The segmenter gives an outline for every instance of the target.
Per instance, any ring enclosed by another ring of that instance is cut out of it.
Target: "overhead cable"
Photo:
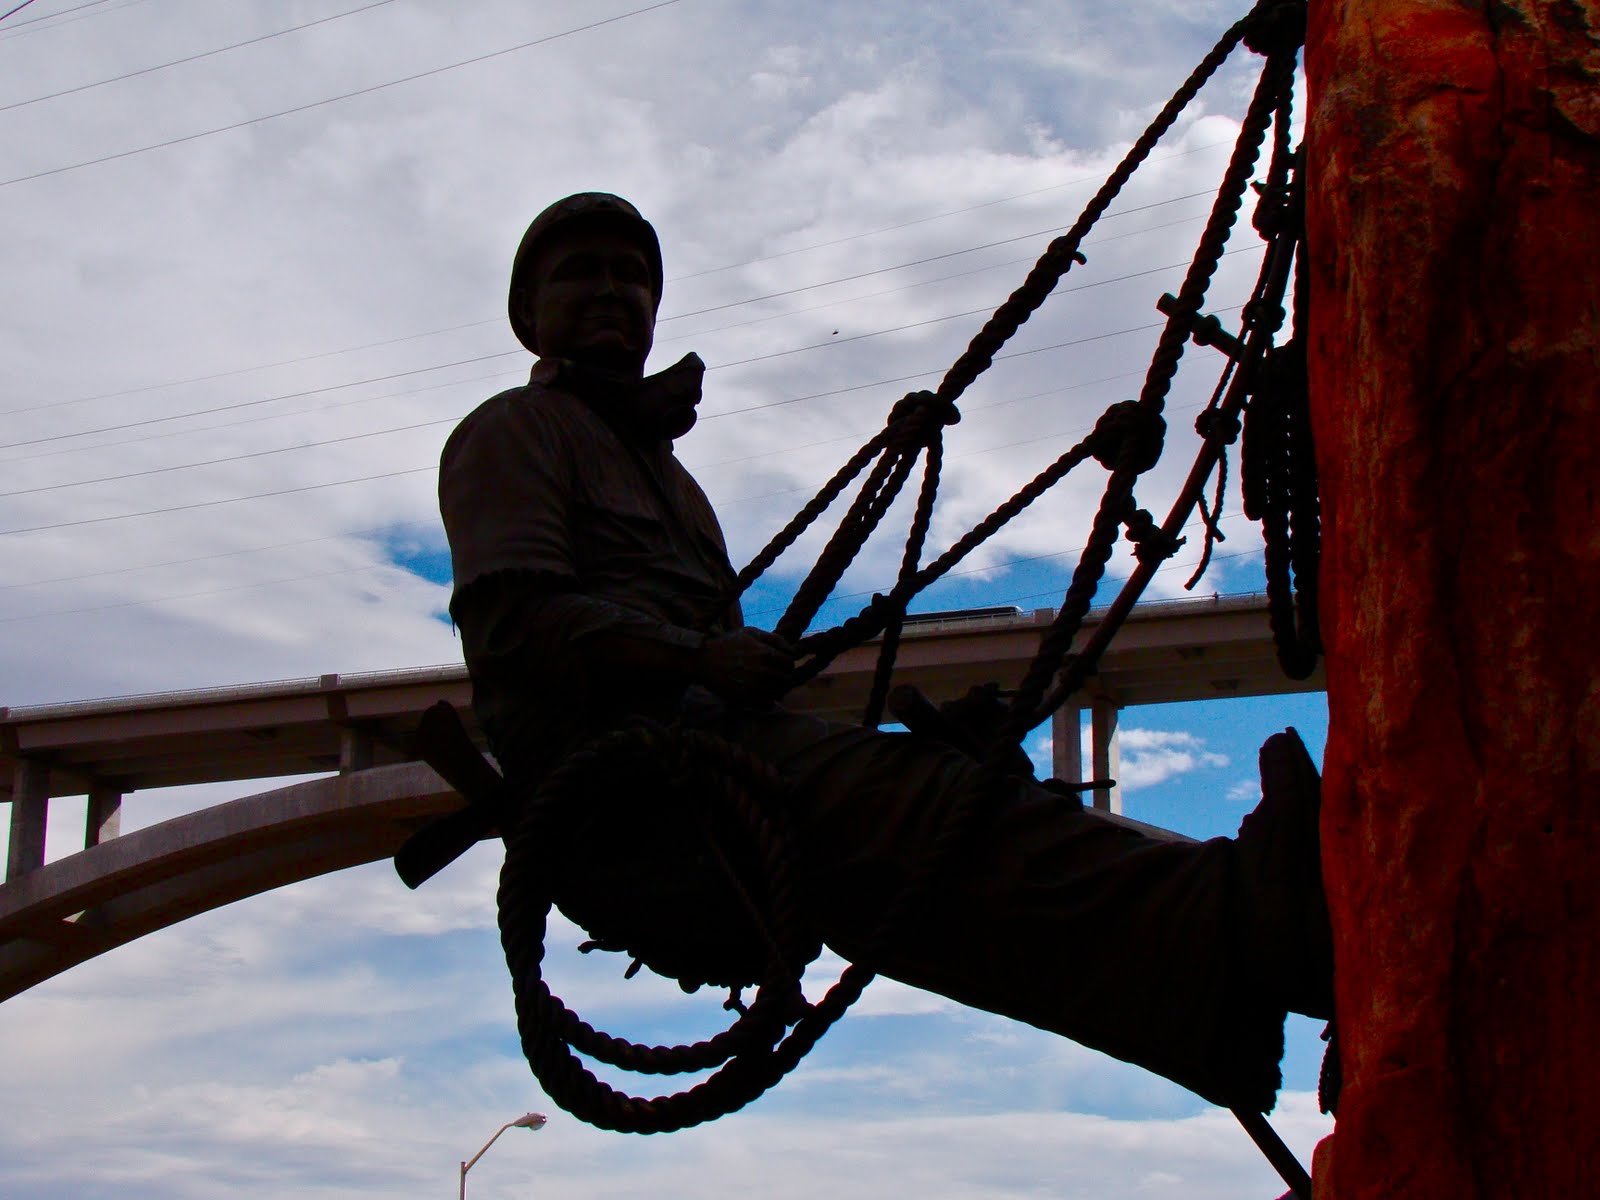
[[[215,56],[244,47],[267,41],[389,4],[394,0],[375,0],[363,6],[221,47],[144,68],[117,76],[6,104],[0,106],[0,113],[71,95]]]
[[[17,448],[98,433],[111,432],[181,419],[187,416],[197,416],[241,409],[281,400],[301,398],[367,384],[387,381],[451,367],[521,355],[523,351],[509,351],[496,354],[460,360],[438,366],[413,369],[351,382],[250,400],[188,412],[66,434],[61,434],[10,443],[0,443],[0,449]],[[865,339],[904,331],[990,311],[994,305],[988,306],[869,332],[774,352],[749,358],[714,364],[708,370],[726,369],[812,350],[828,348]],[[227,458],[171,466],[94,479],[46,485],[0,493],[1,498],[85,485],[91,483],[108,482],[195,466],[212,465],[282,451],[260,451],[244,453]],[[1177,263],[1084,284],[1078,287],[1060,289],[1055,296],[1070,294],[1180,268],[1185,264]],[[459,416],[439,420],[317,441],[301,443],[286,450],[304,449],[390,432],[398,432],[459,419]],[[1245,253],[1257,247],[1245,247],[1228,254]],[[1053,349],[1078,344],[1074,342],[1058,343]],[[207,426],[199,432],[230,426]],[[86,451],[103,448],[97,445],[80,448]],[[0,462],[21,461],[18,457]],[[371,397],[359,402],[387,397]],[[730,415],[725,412],[706,416]],[[1154,326],[1139,326],[1143,329]]]
[[[410,341],[484,326],[503,324],[506,317],[502,314],[493,317],[329,351],[177,380],[65,400],[0,410],[0,416],[55,409],[106,399],[113,399],[161,389],[217,380],[367,350],[382,348]],[[1059,231],[1065,229],[1064,225],[1018,236],[975,245],[848,276],[834,278],[707,308],[669,314],[658,319],[658,327],[663,324],[746,304],[775,299],[875,275],[887,273]],[[1092,239],[1083,243],[1087,247],[1137,237],[1201,219],[1191,217],[1146,227],[1127,233]],[[1184,201],[1206,192],[1172,197],[1133,208],[1111,211],[1101,221],[1107,221],[1129,214]],[[961,276],[954,275],[916,282],[905,286],[913,287]],[[996,269],[1032,258],[988,265],[980,270]],[[714,329],[699,332],[718,332]]]
[[[128,158],[149,152],[193,141],[385,90],[552,42],[676,4],[681,0],[660,0],[653,4],[509,47],[341,94],[240,121],[147,145],[0,181],[0,188],[71,172],[92,166]]]
[[[87,3],[13,23],[0,30],[0,42],[48,31],[70,24],[103,15],[144,2],[146,0],[125,0],[112,4],[112,0],[91,0]],[[80,12],[86,9],[100,9],[96,12]],[[80,13],[74,17],[67,14]],[[112,7],[102,7],[108,4]]]
[[[437,470],[437,463],[424,466],[394,470],[353,478],[163,507],[0,530],[0,536],[40,532],[206,508],[258,499],[270,498],[433,471]],[[993,361],[997,362],[1161,328],[1164,322],[1148,324],[994,356]],[[764,404],[706,416],[702,420],[780,406],[877,385],[867,384]],[[938,369],[901,379],[924,378],[939,374]],[[1231,311],[1226,308],[1215,308],[1213,312]]]
[[[33,3],[33,0],[22,0],[22,3],[18,4],[8,11],[0,15],[0,22],[2,22]]]

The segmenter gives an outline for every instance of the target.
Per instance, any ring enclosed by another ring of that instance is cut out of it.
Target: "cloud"
[[[10,288],[0,403],[0,705],[26,704],[460,661],[444,612],[432,465],[453,422],[528,370],[502,318],[508,258],[527,219],[563,192],[603,186],[635,198],[661,229],[669,276],[657,360],[697,348],[711,367],[701,424],[679,448],[721,511],[735,559],[747,560],[911,388],[933,385],[1233,14],[1216,5],[1104,6],[688,2],[348,100],[321,101],[594,22],[592,5],[488,0],[468,6],[389,5],[283,38],[8,112],[0,134],[7,179],[80,163],[304,104],[304,112],[0,188],[0,275]],[[7,1197],[422,1196],[448,1192],[458,1163],[509,1117],[546,1104],[522,1063],[493,914],[496,854],[484,846],[413,894],[382,863],[301,884],[199,917],[105,955],[0,1006],[8,1089],[28,1101],[0,1131]],[[473,1172],[484,1194],[520,1188],[565,1195],[1033,1194],[1231,1196],[1278,1191],[1242,1135],[1168,1084],[1047,1036],[881,980],[792,1080],[742,1115],[668,1139],[625,1139],[558,1117],[539,1134],[510,1133]],[[1235,131],[1249,58],[1241,55],[1113,205],[1064,284],[968,391],[949,441],[931,551],[949,544],[1138,389],[1159,295],[1180,279]],[[0,105],[122,74],[284,28],[284,5],[174,0],[103,7],[24,36],[0,27]],[[1075,564],[1105,473],[1089,466],[970,556],[927,602],[1055,604]],[[549,973],[585,1013],[665,1041],[719,1026],[718,998],[622,975],[616,957],[576,955],[577,930],[555,923]],[[1196,351],[1169,398],[1169,457],[1139,482],[1139,503],[1163,514],[1198,446],[1190,428],[1221,360]],[[1226,765],[1198,737],[1124,729],[1123,786]],[[909,507],[902,501],[843,582],[835,619],[891,580]],[[259,783],[128,796],[127,829],[268,785]],[[1223,317],[1246,293],[1259,245],[1243,226],[1212,292]],[[1242,536],[1224,546],[1206,587],[1253,588],[1257,553]],[[774,572],[769,595],[784,593],[827,534],[819,527]],[[81,808],[57,804],[49,831],[53,856],[81,837]],[[1196,529],[1151,594],[1175,595],[1201,548]],[[1302,1154],[1324,1124],[1291,1096],[1284,1123]],[[1132,564],[1125,542],[1112,554],[1112,581]]]
[[[1227,767],[1230,760],[1226,755],[1205,749],[1205,742],[1193,733],[1137,728],[1119,729],[1122,752],[1122,766],[1118,784],[1130,790],[1154,786],[1197,770]]]
[[[1231,804],[1247,805],[1252,807],[1260,801],[1262,793],[1259,779],[1245,779],[1235,783],[1228,788],[1224,797],[1225,801]]]

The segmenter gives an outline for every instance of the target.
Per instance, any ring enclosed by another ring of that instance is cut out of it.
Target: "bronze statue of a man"
[[[491,398],[461,422],[444,449],[438,488],[455,571],[451,613],[460,630],[479,718],[508,781],[530,790],[573,751],[634,715],[698,721],[771,763],[788,780],[811,912],[820,938],[851,958],[928,848],[951,801],[979,785],[979,766],[960,751],[913,733],[884,733],[793,714],[772,701],[792,669],[794,650],[775,635],[744,626],[738,606],[716,611],[734,576],[713,509],[671,448],[693,426],[703,364],[693,355],[658,375],[644,376],[663,284],[661,249],[652,226],[622,198],[588,192],[563,199],[536,217],[517,250],[508,302],[512,328],[537,359],[529,383]],[[984,819],[935,892],[871,964],[886,975],[1061,1034],[1169,1077],[1216,1103],[1267,1110],[1275,1099],[1285,1011],[1331,1017],[1331,943],[1320,883],[1316,771],[1293,731],[1273,737],[1262,750],[1263,801],[1234,838],[1192,843],[1083,806],[1020,775],[984,799]],[[609,829],[563,849],[570,899],[582,909],[586,879],[617,880],[614,858],[641,865],[659,845],[629,845],[630,830]],[[644,865],[625,920],[654,928],[654,936],[693,941],[702,924],[656,905]],[[713,869],[687,852],[669,867],[685,877]]]

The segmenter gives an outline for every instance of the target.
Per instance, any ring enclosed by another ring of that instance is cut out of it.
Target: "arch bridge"
[[[10,805],[10,839],[0,899],[0,1001],[83,961],[190,916],[282,885],[390,856],[421,824],[460,805],[460,797],[407,748],[421,713],[441,698],[459,709],[477,738],[465,668],[449,666],[0,710],[0,802]],[[1102,660],[1100,672],[1053,718],[1054,773],[1062,778],[1114,780],[1118,771],[1117,712],[1130,705],[1323,690],[1321,673],[1301,682],[1287,680],[1277,666],[1262,596],[1147,604],[1136,609]],[[907,624],[895,677],[937,700],[955,697],[977,683],[1019,681],[1054,613],[991,609],[917,617]],[[187,784],[257,781],[303,775],[323,777],[254,793],[121,834],[123,807],[136,792]],[[845,653],[822,675],[789,697],[790,707],[850,721],[865,705],[877,648],[870,643]],[[52,798],[87,797],[83,848],[46,860],[46,823]],[[1093,792],[1095,806],[1120,812],[1118,791],[1112,786]],[[1081,762],[1081,724],[1088,713],[1093,761]],[[1098,622],[1091,612],[1082,638]]]

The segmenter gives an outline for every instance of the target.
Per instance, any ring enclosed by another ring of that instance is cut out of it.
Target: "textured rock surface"
[[[1318,1197],[1496,1198],[1600,1196],[1600,774],[1600,0],[1514,0],[1485,7],[1437,0],[1322,0],[1311,5],[1312,396],[1328,526],[1323,602],[1331,716],[1325,787],[1325,868],[1334,912],[1346,1088]]]

